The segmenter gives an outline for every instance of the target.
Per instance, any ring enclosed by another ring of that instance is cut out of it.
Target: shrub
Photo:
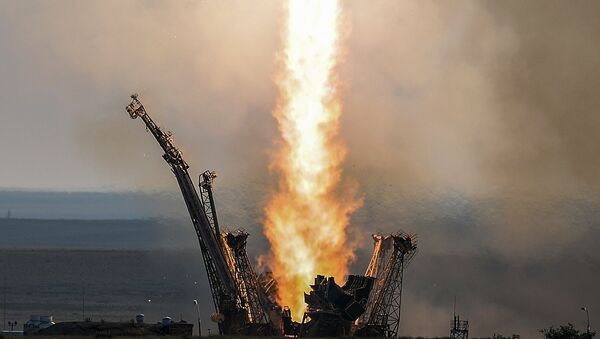
[[[544,336],[545,339],[591,339],[595,336],[596,332],[590,332],[589,334],[585,332],[581,333],[580,331],[574,328],[573,324],[569,323],[566,325],[561,325],[560,327],[556,328],[552,326],[546,329],[541,329],[540,331]]]

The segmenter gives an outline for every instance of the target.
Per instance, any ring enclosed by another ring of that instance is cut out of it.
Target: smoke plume
[[[535,1],[455,2],[374,0],[342,2],[351,27],[340,75],[344,96],[340,135],[348,147],[343,173],[358,180],[365,196],[364,206],[351,220],[352,230],[363,243],[352,271],[362,271],[370,251],[369,232],[399,229],[419,234],[420,251],[407,271],[401,335],[446,335],[455,293],[462,313],[471,320],[474,336],[496,333],[534,335],[537,328],[570,320],[579,326],[581,304],[600,310],[597,288],[587,282],[598,280],[600,255],[596,248],[600,218],[600,159],[596,153],[600,140],[599,89],[600,85],[599,2]],[[6,160],[0,168],[0,187],[76,190],[173,190],[175,184],[157,146],[138,121],[130,121],[123,109],[131,91],[138,91],[150,114],[171,131],[195,172],[211,167],[221,173],[216,186],[232,199],[218,201],[234,222],[252,224],[252,233],[263,246],[259,222],[272,179],[267,172],[268,153],[278,128],[270,113],[277,96],[272,79],[284,10],[278,1],[177,2],[131,1],[64,1],[44,2],[28,1],[0,2],[0,103],[0,151]]]

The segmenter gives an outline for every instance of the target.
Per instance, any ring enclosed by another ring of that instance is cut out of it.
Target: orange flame
[[[335,69],[339,55],[340,3],[336,0],[289,0],[287,7],[287,24],[284,40],[283,65],[277,83],[279,91],[278,105],[273,114],[277,120],[281,137],[281,144],[272,164],[279,176],[278,190],[266,207],[265,233],[272,246],[271,267],[279,285],[279,303],[289,306],[295,319],[300,321],[304,310],[304,295],[317,274],[333,276],[340,280],[347,274],[348,266],[353,257],[353,248],[348,244],[345,229],[348,224],[350,213],[358,207],[352,193],[340,187],[341,165],[345,155],[345,148],[336,139],[341,111],[338,88],[335,79]]]

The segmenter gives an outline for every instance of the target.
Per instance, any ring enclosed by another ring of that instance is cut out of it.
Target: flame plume
[[[287,25],[284,37],[283,63],[277,81],[279,92],[278,104],[272,115],[277,119],[281,138],[280,147],[274,157],[272,166],[279,176],[279,188],[266,207],[265,233],[271,244],[271,267],[279,285],[279,302],[290,307],[295,320],[300,320],[304,310],[304,294],[317,274],[333,276],[340,280],[346,275],[349,263],[353,257],[353,248],[347,242],[345,230],[351,212],[359,206],[352,193],[340,186],[341,164],[345,155],[345,149],[336,138],[341,110],[338,87],[335,78],[335,70],[339,55],[340,2],[336,0],[289,0],[287,4]]]

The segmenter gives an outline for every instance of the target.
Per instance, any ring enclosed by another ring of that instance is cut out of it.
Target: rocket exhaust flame
[[[349,263],[353,258],[353,248],[348,244],[345,230],[349,221],[349,216],[359,205],[353,193],[341,187],[341,164],[345,155],[345,149],[336,138],[341,110],[338,87],[336,83],[335,70],[339,58],[340,22],[340,3],[336,0],[289,0],[287,4],[287,19],[281,68],[277,80],[279,99],[273,114],[277,120],[281,139],[272,165],[279,177],[278,189],[265,208],[265,233],[271,244],[271,267],[279,286],[279,302],[290,307],[295,320],[300,320],[304,310],[304,292],[308,292],[316,273],[343,279],[347,272]]]

